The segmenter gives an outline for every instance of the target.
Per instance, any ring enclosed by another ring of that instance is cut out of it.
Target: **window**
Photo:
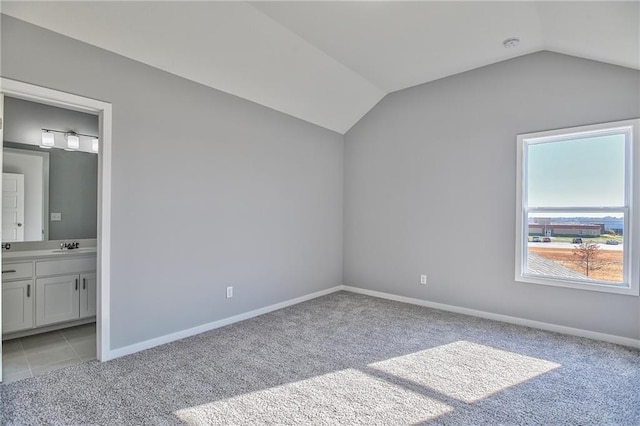
[[[518,167],[516,234],[516,281],[633,295],[638,295],[640,260],[640,240],[637,236],[640,225],[640,197],[636,194],[640,187],[637,169],[640,162],[640,119],[518,135]]]

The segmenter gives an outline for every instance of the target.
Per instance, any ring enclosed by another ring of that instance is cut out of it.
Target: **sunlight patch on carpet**
[[[367,424],[392,424],[403,418],[403,424],[414,424],[436,418],[453,410],[453,408],[444,403],[395,385],[353,369],[347,369],[308,379],[179,410],[174,413],[180,420],[190,425],[215,424],[263,424],[267,418],[270,424],[316,424],[325,422],[330,418],[332,423],[350,423],[355,420]]]
[[[426,350],[370,364],[369,367],[428,388],[449,397],[469,403],[474,402],[558,368],[560,364],[466,341],[459,341]]]

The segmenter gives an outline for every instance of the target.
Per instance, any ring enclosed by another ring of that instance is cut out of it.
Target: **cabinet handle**
[[[27,297],[30,297],[30,292],[31,286],[29,283],[27,286]]]
[[[87,289],[86,288],[86,278],[83,278],[83,290]]]
[[[2,273],[15,273],[18,271],[14,270],[3,270]]]
[[[76,277],[75,282],[75,289],[77,292],[78,288],[78,280]]]

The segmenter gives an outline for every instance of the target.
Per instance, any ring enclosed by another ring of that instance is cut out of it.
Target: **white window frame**
[[[632,119],[598,124],[517,135],[516,238],[515,281],[521,282],[628,295],[638,296],[640,287],[640,238],[637,234],[640,230],[640,196],[634,192],[640,189],[640,128],[640,119]],[[527,148],[530,144],[555,142],[599,135],[616,134],[625,134],[625,205],[600,208],[577,208],[569,206],[558,208],[529,209],[527,197]],[[526,264],[527,260],[528,224],[527,217],[528,213],[538,212],[553,213],[554,210],[559,211],[593,212],[597,210],[602,213],[623,211],[625,214],[623,248],[623,257],[624,267],[622,284],[614,284],[596,280],[590,281],[573,280],[559,277],[549,277],[527,274]]]

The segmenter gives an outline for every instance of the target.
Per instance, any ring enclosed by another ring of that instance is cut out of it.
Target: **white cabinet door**
[[[79,294],[80,284],[79,275],[70,275],[57,277],[36,279],[36,326],[41,326],[80,318],[79,317]]]
[[[96,312],[97,282],[95,273],[80,274],[81,287],[80,294],[80,318],[95,316]]]
[[[7,333],[32,328],[33,324],[33,311],[34,289],[32,280],[23,280],[25,281],[5,282],[2,286],[2,302],[3,306],[2,313],[2,332]]]

